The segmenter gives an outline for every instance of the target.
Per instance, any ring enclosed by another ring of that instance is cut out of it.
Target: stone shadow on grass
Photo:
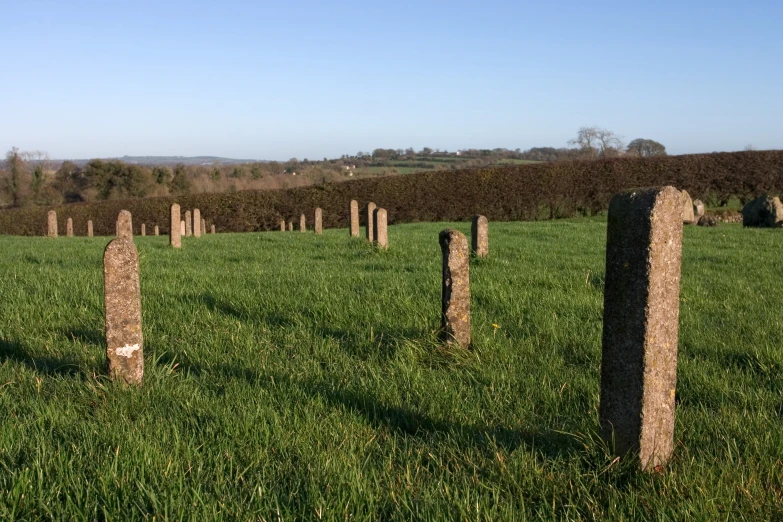
[[[65,337],[74,342],[80,342],[87,345],[92,345],[105,348],[106,344],[104,331],[100,330],[95,330],[76,328],[69,329],[64,329],[62,332]]]
[[[85,373],[86,369],[82,363],[75,359],[66,359],[47,356],[37,356],[32,354],[31,350],[20,343],[3,339],[0,339],[0,362],[11,361],[23,364],[37,373],[45,375],[56,375],[73,376]]]

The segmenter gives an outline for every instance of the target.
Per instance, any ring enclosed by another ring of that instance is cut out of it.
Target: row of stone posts
[[[206,221],[202,216],[199,209],[193,209],[192,215],[190,210],[185,210],[185,220],[181,219],[181,208],[179,204],[173,203],[170,208],[170,246],[174,248],[181,248],[181,240],[182,236],[200,238],[202,234],[207,234]],[[215,234],[215,226],[213,223],[210,228],[210,233]]]
[[[56,211],[50,210],[47,215],[47,237],[58,237],[58,227]],[[118,237],[120,233],[119,223],[120,219],[130,219],[128,210],[121,211],[115,224],[115,233]],[[68,217],[66,221],[66,237],[74,237],[74,228],[72,218]],[[87,220],[87,237],[93,237],[94,233],[93,220]],[[146,236],[146,224],[142,223],[140,227],[140,236]],[[153,230],[155,236],[159,236],[160,232],[159,228],[156,224]],[[132,226],[130,232],[132,236]],[[128,213],[126,216],[124,213]]]

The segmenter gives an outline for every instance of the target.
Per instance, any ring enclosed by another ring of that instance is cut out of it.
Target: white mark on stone
[[[123,357],[130,358],[134,352],[140,349],[139,343],[132,345],[127,345],[123,347],[116,349],[116,354]]]

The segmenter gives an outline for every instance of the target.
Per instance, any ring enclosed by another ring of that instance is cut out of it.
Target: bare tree
[[[577,146],[582,151],[584,156],[591,158],[599,157],[603,158],[616,156],[620,154],[623,144],[620,137],[612,131],[594,126],[590,127],[581,127],[578,132],[576,138],[569,140],[569,144]]]
[[[36,150],[34,151],[25,151],[20,153],[23,159],[30,169],[30,187],[34,196],[37,200],[46,181],[46,177],[52,175],[52,163],[47,152]]]

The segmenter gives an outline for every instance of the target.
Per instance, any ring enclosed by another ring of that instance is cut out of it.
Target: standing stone
[[[350,205],[350,237],[359,237],[359,211],[358,202],[355,200],[351,200]]]
[[[697,222],[705,214],[705,210],[703,202],[697,199],[693,201],[693,207],[694,217]]]
[[[210,233],[214,235],[216,232],[215,226],[213,223],[210,227]]]
[[[306,230],[306,219],[304,214],[301,214],[300,217],[299,224],[299,228],[300,232],[305,232]]]
[[[323,229],[322,222],[322,208],[316,208],[314,218],[314,227],[315,233],[319,235],[322,234]]]
[[[88,220],[87,225],[87,236],[89,237],[93,237],[93,222],[92,220]]]
[[[380,208],[374,211],[374,223],[375,233],[374,235],[377,246],[382,249],[388,249],[387,220],[387,213],[386,209]]]
[[[58,230],[57,215],[55,210],[49,210],[47,216],[47,237],[58,237]]]
[[[188,210],[185,213],[185,236],[187,237],[191,237],[193,228],[192,225],[193,224],[191,212],[192,211]]]
[[[144,223],[142,223],[140,233],[141,231],[141,236],[146,236],[146,228]]]
[[[181,248],[181,225],[180,205],[175,203],[171,205],[170,210],[170,246],[174,248]]]
[[[286,224],[285,220],[281,220],[280,223],[280,231],[284,232],[286,229]]]
[[[154,227],[154,234],[155,236],[159,236],[159,227],[160,226],[156,225]]]
[[[611,199],[608,216],[601,373],[600,410],[601,435],[614,449],[618,457],[632,453],[644,471],[667,463],[673,451],[679,303],[683,225],[683,207],[681,194],[672,186],[619,193]]]
[[[783,206],[779,198],[766,195],[762,195],[746,204],[742,209],[743,227],[771,227],[778,228],[783,226]]]
[[[121,210],[117,219],[117,237],[120,238],[132,239],[133,234],[132,231],[132,216],[130,212],[126,210]]]
[[[686,190],[681,191],[682,210],[683,224],[693,224],[697,222],[694,215],[694,210],[693,203],[689,194]]]
[[[370,202],[367,206],[367,222],[366,239],[371,242],[374,241],[374,228],[373,219],[374,211],[376,208],[376,203]]]
[[[288,231],[291,232],[294,230],[293,222],[291,221],[289,221],[288,224]]]
[[[488,255],[488,222],[486,217],[481,215],[477,215],[472,218],[471,233],[471,247],[473,255],[480,258],[486,258]]]
[[[180,228],[181,236],[184,237],[186,236],[186,224],[184,220],[182,220],[180,224]]]
[[[440,231],[439,240],[442,252],[443,263],[442,268],[442,301],[441,338],[449,344],[454,343],[467,348],[470,344],[471,337],[470,324],[469,252],[467,239],[461,232],[451,229]]]
[[[207,234],[206,222],[204,218],[201,218],[201,233],[205,235]]]
[[[69,217],[68,219],[67,217],[66,228],[66,233],[67,237],[73,237],[74,234],[73,229],[73,221],[71,217]]]
[[[197,238],[201,238],[202,229],[206,234],[206,232],[202,227],[202,222],[201,218],[200,209],[193,209],[193,236]]]
[[[119,379],[130,384],[141,384],[144,372],[141,303],[138,256],[137,251],[131,239],[122,237],[111,241],[106,248],[104,256],[104,296],[108,370],[112,378]]]

